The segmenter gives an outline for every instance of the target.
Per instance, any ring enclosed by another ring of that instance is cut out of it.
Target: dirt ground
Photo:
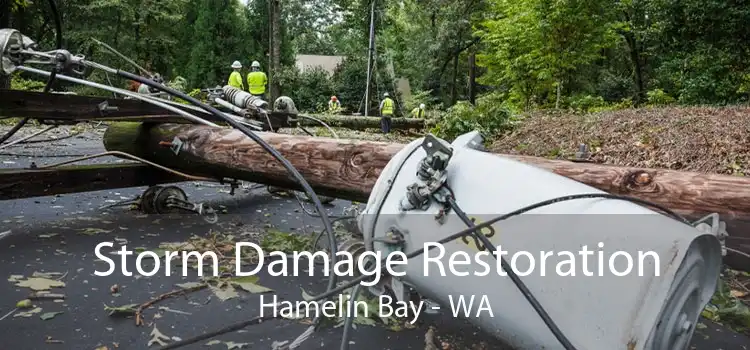
[[[592,161],[606,164],[728,174],[744,176],[750,172],[750,107],[692,107],[688,108],[653,108],[635,109],[579,115],[564,113],[534,113],[522,120],[513,132],[495,141],[490,148],[493,152],[566,159],[574,157],[581,143],[587,145]]]

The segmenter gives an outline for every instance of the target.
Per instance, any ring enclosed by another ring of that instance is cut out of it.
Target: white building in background
[[[345,56],[335,56],[313,55],[296,55],[296,65],[298,69],[302,72],[316,67],[320,67],[331,75],[332,75],[337,67],[345,58]]]
[[[341,64],[346,57],[344,56],[307,55],[296,55],[296,67],[302,72],[319,67],[326,71],[329,75],[333,75],[338,65]],[[408,80],[404,78],[396,78],[395,88],[399,90],[403,99],[408,101],[411,97],[411,88]],[[392,63],[389,62],[388,67],[390,71],[390,74],[394,74]],[[383,87],[392,91],[393,87]],[[363,87],[367,82],[362,81]]]

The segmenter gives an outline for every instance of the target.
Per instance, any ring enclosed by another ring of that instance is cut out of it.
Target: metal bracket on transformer
[[[429,133],[425,138],[422,144],[422,148],[426,151],[426,155],[422,160],[417,171],[418,180],[406,188],[407,192],[400,204],[400,211],[406,211],[415,209],[422,210],[426,210],[429,206],[431,197],[442,188],[447,179],[446,169],[453,154],[453,150],[450,144],[443,140],[438,138]]]
[[[726,239],[729,235],[726,229],[726,222],[720,220],[718,213],[713,213],[692,223],[695,228],[703,232],[716,236],[721,244],[722,256],[726,256],[727,252],[726,243]]]

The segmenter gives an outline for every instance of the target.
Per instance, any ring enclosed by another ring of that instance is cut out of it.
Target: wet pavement
[[[137,327],[133,318],[110,316],[104,307],[142,303],[177,288],[176,284],[196,281],[196,276],[183,277],[178,273],[167,276],[161,273],[151,277],[134,274],[128,278],[118,271],[107,277],[96,276],[93,272],[106,270],[106,265],[95,256],[96,244],[106,241],[119,245],[152,249],[164,242],[181,242],[193,235],[204,236],[217,232],[236,235],[253,234],[272,226],[280,231],[307,234],[321,230],[319,219],[306,215],[294,199],[271,195],[263,188],[240,190],[232,197],[226,187],[209,183],[186,182],[178,184],[195,201],[205,201],[224,209],[217,224],[209,224],[196,215],[146,215],[123,208],[102,208],[140,195],[145,188],[131,188],[0,202],[0,245],[0,275],[9,278],[13,275],[31,276],[35,272],[57,272],[65,287],[52,290],[65,296],[56,300],[36,300],[32,302],[42,310],[26,317],[16,315],[29,309],[12,312],[16,303],[28,296],[31,291],[10,282],[0,283],[0,317],[10,314],[0,321],[0,349],[105,349],[146,349],[155,328],[173,342],[259,315],[259,294],[241,293],[233,299],[222,301],[208,289],[164,300],[144,312],[145,325]],[[502,349],[502,345],[465,321],[445,315],[423,315],[415,329],[392,331],[376,326],[359,325],[353,333],[350,348],[354,350],[383,349],[425,349],[425,335],[430,325],[435,327],[439,346],[448,349]],[[0,168],[27,167],[33,161],[40,165],[58,162],[103,151],[97,131],[51,144],[34,144],[0,149]],[[272,320],[246,329],[212,338],[217,345],[207,346],[208,339],[184,349],[271,349],[272,342],[291,341],[309,326],[303,322],[288,320]],[[261,271],[258,284],[274,290],[283,300],[302,300],[302,291],[315,294],[325,291],[325,277],[272,277]],[[706,320],[693,339],[693,349],[717,350],[750,349],[750,338],[739,335]],[[298,349],[338,349],[342,331],[340,327],[321,331],[313,336]],[[328,209],[331,215],[340,215],[351,202],[335,201]],[[129,259],[127,270],[135,271],[135,259]],[[56,312],[63,312],[45,320],[39,317]],[[88,162],[112,162],[111,158]]]

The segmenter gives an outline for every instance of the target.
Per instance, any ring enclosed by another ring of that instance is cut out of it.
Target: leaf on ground
[[[250,343],[237,343],[233,342],[229,341],[231,342],[227,342],[223,343],[227,346],[227,350],[241,349],[248,345]]]
[[[357,315],[354,320],[353,322],[356,324],[372,326],[376,325],[376,323],[373,319],[363,315]]]
[[[303,289],[301,289],[302,297],[304,301],[309,301],[313,299],[314,298]]]
[[[25,278],[25,276],[21,275],[10,275],[8,279],[7,278],[8,282],[15,283]]]
[[[58,278],[64,275],[63,273],[57,272],[33,272],[32,277],[38,278],[42,278],[53,279]]]
[[[730,294],[732,297],[739,298],[743,298],[748,295],[748,293],[743,291],[735,290],[731,290]]]
[[[48,312],[41,315],[40,314],[40,319],[45,320],[49,320],[57,316],[58,315],[64,313],[62,312]]]
[[[29,311],[17,313],[12,317],[29,317],[33,316],[33,315],[41,312],[42,310],[43,309],[38,307]]]
[[[17,283],[16,286],[21,287],[26,287],[36,291],[48,290],[52,288],[59,287],[65,287],[66,284],[63,282],[46,278],[41,278],[33,277],[22,280]]]
[[[117,307],[113,307],[107,306],[105,303],[104,307],[105,311],[109,312],[110,317],[111,316],[116,315],[131,315],[135,314],[137,310],[138,304],[130,304]]]
[[[221,344],[222,342],[218,340],[212,340],[203,345],[206,346],[211,346]]]
[[[204,283],[196,282],[188,282],[186,283],[176,284],[177,287],[184,289],[191,289],[200,287],[204,285]]]
[[[16,308],[23,309],[30,308],[33,306],[31,300],[27,299],[25,299],[18,302],[17,301]]]
[[[56,233],[52,233],[50,234],[41,234],[37,236],[39,238],[46,239],[54,237],[60,235]]]
[[[258,294],[259,293],[273,292],[273,290],[263,286],[257,284],[259,277],[257,276],[245,276],[243,277],[236,277],[231,279],[231,283],[236,286],[237,286],[250,293]]]
[[[166,346],[167,342],[166,341],[170,340],[170,338],[161,333],[155,326],[150,334],[151,338],[146,346],[150,347],[155,343],[160,345],[161,346]]]
[[[210,286],[210,288],[215,295],[221,300],[224,301],[238,297],[239,295],[231,284],[228,284],[223,286]]]
[[[179,250],[189,251],[196,250],[196,248],[193,244],[186,242],[164,242],[160,243],[159,248],[168,250],[173,251],[181,251]]]
[[[109,233],[113,231],[111,230],[107,230],[99,228],[83,228],[80,233],[84,235],[88,235],[91,236],[96,235],[102,233]]]

